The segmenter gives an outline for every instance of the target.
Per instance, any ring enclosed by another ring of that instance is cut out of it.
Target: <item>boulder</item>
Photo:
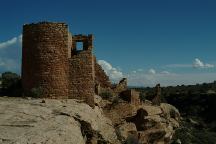
[[[163,112],[167,119],[173,118],[174,119],[178,121],[179,119],[180,121],[181,116],[180,118],[180,114],[178,110],[178,109],[171,105],[166,103],[161,103],[160,106]]]
[[[125,140],[129,137],[127,136],[135,132],[136,134],[137,132],[136,125],[133,123],[128,123],[126,122],[120,125],[120,126],[116,128],[118,132],[118,135],[123,142]]]
[[[162,114],[162,111],[160,107],[155,105],[147,105],[143,104],[138,107],[141,108],[145,110],[148,114],[148,116],[154,115],[158,115]]]

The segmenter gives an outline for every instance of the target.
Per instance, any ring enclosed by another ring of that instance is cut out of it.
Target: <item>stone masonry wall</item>
[[[126,101],[134,105],[139,105],[140,103],[140,97],[139,99],[140,93],[139,92],[133,89],[128,89],[130,90],[123,91],[120,95],[121,98]]]
[[[69,76],[70,74],[70,94],[69,98],[73,98],[82,100],[91,106],[94,107],[94,103],[95,85],[95,81],[94,58],[91,49],[89,50],[85,50],[78,52],[69,59],[70,67]]]
[[[97,62],[95,57],[94,56],[95,70],[95,74],[96,78],[95,76],[95,81],[98,85],[99,83],[101,87],[105,88],[112,87],[112,85],[110,81],[108,76],[106,74],[102,68]]]
[[[24,91],[24,94],[28,96],[32,89],[38,89],[42,90],[42,97],[55,98],[68,98],[68,92],[69,69],[68,58],[68,26],[63,23],[54,23],[42,22],[42,23],[23,25],[23,38],[22,61],[22,83]]]
[[[120,80],[119,84],[116,85],[113,89],[114,92],[116,93],[120,93],[127,90],[127,80],[128,79],[124,78]]]

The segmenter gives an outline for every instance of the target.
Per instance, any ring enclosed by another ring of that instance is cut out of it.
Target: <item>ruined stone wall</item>
[[[139,105],[140,103],[140,97],[139,99],[140,93],[139,92],[133,89],[131,89],[129,90],[123,91],[120,95],[121,98],[126,101],[134,105]]]
[[[112,87],[112,85],[110,81],[108,76],[106,74],[102,68],[97,62],[95,57],[94,56],[95,70],[95,81],[98,85],[99,83],[101,87],[105,88]]]
[[[22,61],[22,83],[25,95],[29,94],[33,88],[36,89],[40,89],[42,92],[42,97],[57,98],[68,98],[68,82],[69,78],[68,71],[69,73],[68,56],[68,26],[63,23],[51,23],[45,22],[41,23],[24,25],[23,30],[23,38]]]
[[[131,90],[131,103],[135,105],[139,105],[140,103],[140,93],[139,92],[135,90]]]
[[[69,98],[73,98],[82,100],[91,106],[94,107],[94,103],[95,85],[95,81],[94,58],[91,49],[89,50],[85,50],[81,51],[74,55],[69,59],[70,67],[70,73],[69,71],[70,77],[70,94]]]
[[[119,84],[116,85],[113,89],[114,92],[116,93],[120,93],[127,90],[127,80],[128,79],[124,78],[120,80]]]

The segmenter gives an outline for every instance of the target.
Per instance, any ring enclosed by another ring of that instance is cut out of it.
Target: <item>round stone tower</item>
[[[58,23],[43,22],[35,24],[28,24],[23,26],[23,35],[22,58],[22,83],[25,97],[33,93],[42,97],[49,98],[68,98],[68,93],[69,83],[68,81],[69,77],[68,54],[68,26],[63,23]]]

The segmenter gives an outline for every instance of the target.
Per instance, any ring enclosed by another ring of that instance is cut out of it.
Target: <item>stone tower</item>
[[[95,103],[94,104],[95,87],[96,83],[104,86],[111,85],[108,80],[109,80],[105,73],[100,66],[96,63],[96,59],[92,52],[93,46],[93,34],[85,35],[73,35],[69,32],[68,27],[65,23],[39,22],[41,23],[23,25],[23,36],[22,59],[22,82],[24,93],[24,95],[29,96],[33,92],[40,90],[39,92],[41,92],[40,97],[49,98],[73,98],[82,100],[86,103],[93,107],[94,107]],[[80,50],[77,49],[77,43],[80,42],[83,44],[83,48]]]
[[[69,41],[68,36],[68,26],[63,23],[58,23],[42,22],[35,24],[28,24],[23,26],[23,37],[22,60],[22,83],[25,96],[26,95],[30,94],[33,89],[35,90],[40,89],[42,93],[42,97],[51,98],[68,98],[69,90],[69,72],[68,53],[68,49],[69,49],[68,45]]]

